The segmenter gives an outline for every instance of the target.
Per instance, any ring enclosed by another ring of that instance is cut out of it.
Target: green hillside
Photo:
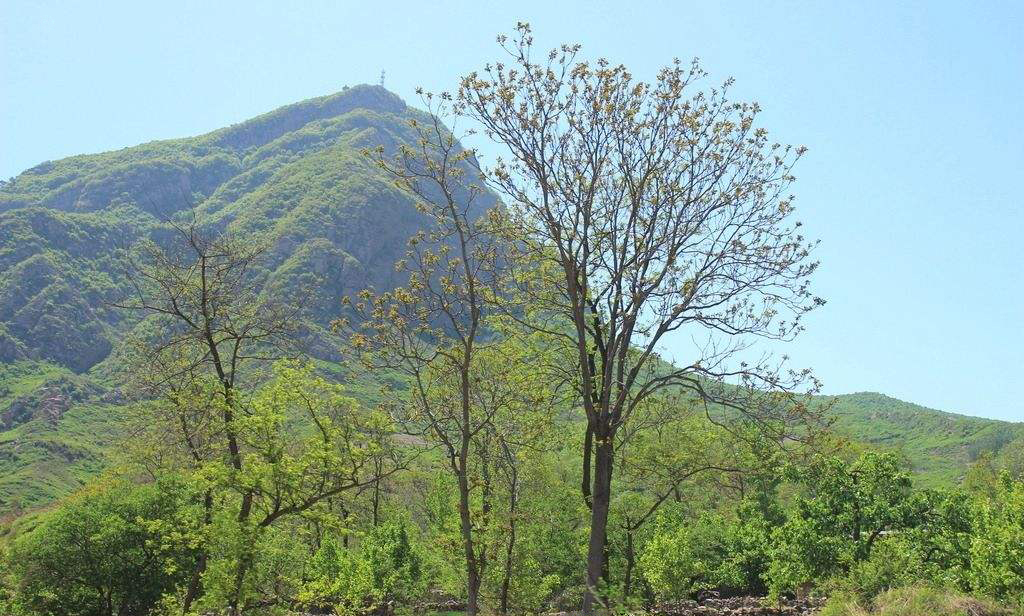
[[[1024,438],[1024,423],[1014,423],[967,416],[935,410],[877,393],[865,392],[831,397],[837,431],[850,438],[876,446],[895,449],[909,459],[922,484],[930,486],[952,485],[962,478],[969,464],[985,452],[996,452],[1015,439]]]
[[[378,145],[390,148],[413,137],[406,121],[421,114],[381,87],[357,86],[332,95],[297,103],[233,126],[192,138],[161,141],[101,154],[83,155],[37,165],[0,187],[0,514],[41,506],[75,489],[107,464],[106,453],[121,433],[119,418],[124,399],[110,375],[110,359],[120,340],[137,325],[133,317],[111,306],[128,292],[119,253],[136,238],[151,237],[159,241],[166,221],[193,211],[201,224],[273,239],[264,271],[259,272],[264,292],[298,303],[303,308],[306,349],[324,363],[339,359],[328,324],[341,314],[341,297],[369,286],[386,287],[394,283],[394,262],[421,221],[410,198],[359,152]],[[853,439],[901,451],[911,461],[923,484],[945,486],[958,480],[973,459],[1024,434],[1024,426],[939,412],[874,393],[834,397],[838,431]],[[364,384],[355,384],[354,393],[372,391]]]

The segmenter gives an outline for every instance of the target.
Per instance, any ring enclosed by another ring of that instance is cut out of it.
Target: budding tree
[[[183,614],[199,600],[225,605],[233,616],[245,611],[245,592],[258,556],[256,546],[264,531],[284,518],[311,515],[341,493],[356,492],[405,467],[404,454],[394,445],[389,417],[360,407],[334,384],[318,377],[308,363],[279,361],[270,379],[260,384],[259,364],[295,353],[290,337],[298,330],[298,308],[263,296],[257,271],[265,244],[253,238],[204,228],[194,218],[186,223],[167,222],[170,234],[162,244],[146,240],[126,251],[132,293],[120,306],[151,319],[150,335],[138,339],[131,368],[144,402],[138,419],[149,431],[141,461],[145,467],[161,463],[190,474],[203,494],[203,529],[196,562],[182,600]],[[211,546],[218,510],[227,511],[241,538],[237,554],[215,554]],[[214,556],[231,562],[218,570],[232,578],[222,584],[208,584]],[[223,596],[211,595],[209,586],[223,587]]]
[[[808,282],[817,265],[809,256],[811,244],[799,234],[789,190],[792,166],[805,150],[770,142],[766,131],[755,124],[759,106],[729,100],[729,85],[701,90],[697,82],[706,75],[697,64],[674,63],[660,71],[652,83],[637,81],[624,66],[581,60],[578,45],[562,47],[535,59],[529,25],[519,24],[517,37],[498,39],[508,58],[463,77],[456,99],[459,112],[477,122],[487,136],[508,151],[488,172],[489,183],[502,195],[516,226],[518,262],[533,271],[554,272],[555,287],[535,285],[543,276],[522,276],[519,287],[539,314],[559,319],[545,329],[571,346],[587,425],[583,459],[583,495],[591,511],[584,610],[592,613],[606,562],[606,541],[616,434],[646,398],[667,387],[691,391],[704,405],[711,420],[744,413],[766,428],[779,429],[805,410],[798,404],[766,403],[762,392],[788,391],[811,378],[807,371],[790,372],[769,356],[744,362],[752,338],[790,339],[801,330],[800,316],[823,302],[809,293]],[[670,365],[659,358],[667,337],[675,332],[695,340],[690,356]]]

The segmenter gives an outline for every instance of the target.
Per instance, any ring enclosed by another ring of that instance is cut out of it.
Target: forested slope
[[[908,459],[922,484],[934,487],[952,485],[962,479],[969,465],[984,453],[996,453],[1014,440],[1024,438],[1024,424],[979,418],[932,409],[877,393],[863,392],[832,397],[837,430],[846,436],[868,444],[896,450]]]

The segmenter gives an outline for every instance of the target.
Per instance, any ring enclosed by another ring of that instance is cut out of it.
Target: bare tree
[[[551,274],[555,287],[530,283],[544,277],[517,277],[528,300],[556,319],[545,329],[575,350],[576,375],[587,420],[583,462],[583,496],[591,511],[584,611],[592,614],[606,570],[606,541],[616,434],[646,398],[667,386],[692,391],[706,404],[708,417],[714,419],[717,408],[747,414],[767,428],[793,425],[786,420],[805,411],[800,405],[762,404],[764,391],[789,391],[810,378],[808,371],[789,372],[769,356],[742,362],[752,338],[790,339],[800,331],[800,316],[823,302],[810,293],[807,281],[818,265],[809,259],[810,246],[792,221],[791,168],[805,150],[771,143],[765,130],[756,126],[757,104],[732,102],[727,95],[731,81],[706,91],[696,90],[696,82],[705,75],[698,65],[675,63],[661,70],[652,84],[638,81],[624,67],[578,59],[579,45],[563,46],[534,60],[530,27],[520,23],[515,39],[498,38],[508,57],[462,79],[456,110],[480,123],[486,135],[508,150],[508,160],[499,159],[487,175],[491,185],[503,195],[517,225],[521,264]],[[672,332],[685,332],[697,341],[690,357],[671,366],[660,359],[659,350]]]

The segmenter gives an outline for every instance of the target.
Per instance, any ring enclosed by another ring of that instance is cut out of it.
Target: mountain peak
[[[210,144],[237,149],[246,149],[267,143],[286,133],[296,130],[311,122],[339,116],[358,109],[365,109],[378,112],[400,114],[406,110],[406,104],[401,98],[381,86],[363,84],[346,88],[336,93],[309,99],[282,107],[251,119],[216,131],[209,134]]]

